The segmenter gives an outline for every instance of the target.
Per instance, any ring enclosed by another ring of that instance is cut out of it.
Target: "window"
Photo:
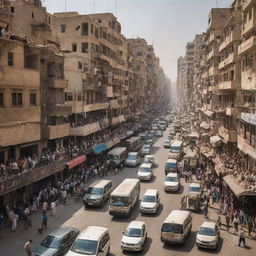
[[[62,24],[61,26],[60,24],[60,29],[61,33],[65,33],[66,31],[66,25]]]
[[[3,107],[4,105],[4,93],[2,92],[0,92],[0,107]]]
[[[8,66],[13,66],[14,64],[14,57],[12,52],[8,52]]]
[[[88,43],[83,42],[82,44],[81,42],[81,52],[86,53],[88,53]]]
[[[72,52],[77,52],[77,43],[73,43],[72,46]]]
[[[78,69],[82,69],[82,62],[79,61],[78,64]]]
[[[66,92],[65,95],[65,101],[73,101],[73,96],[71,92]]]
[[[30,93],[30,105],[32,106],[36,106],[37,105],[36,102],[36,96],[37,96],[35,92],[31,92],[33,93]]]
[[[15,8],[13,6],[11,7],[10,8],[11,13],[14,13],[15,12]]]
[[[81,28],[81,35],[83,36],[87,36],[88,34],[88,23],[82,23],[81,26],[82,30]]]
[[[31,13],[32,18],[34,18],[34,13],[32,11],[32,15]]]
[[[95,26],[91,25],[91,34],[95,33],[94,32],[94,27]]]
[[[13,92],[12,95],[12,105],[15,106],[21,106],[22,104],[22,92]]]

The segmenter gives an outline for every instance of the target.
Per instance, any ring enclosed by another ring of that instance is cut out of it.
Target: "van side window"
[[[105,247],[107,243],[110,239],[110,237],[108,233],[104,235],[100,243],[100,248],[102,251]]]

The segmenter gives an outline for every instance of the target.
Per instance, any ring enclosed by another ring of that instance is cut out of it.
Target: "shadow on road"
[[[175,251],[188,252],[192,251],[193,248],[195,244],[196,238],[196,233],[195,231],[191,231],[189,235],[185,241],[184,245],[164,245],[163,248],[170,251]]]

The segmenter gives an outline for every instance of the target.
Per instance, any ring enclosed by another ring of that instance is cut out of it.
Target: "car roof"
[[[215,222],[203,222],[201,226],[199,227],[204,227],[215,228],[216,224]]]
[[[75,232],[79,231],[79,230],[73,227],[61,227],[48,234],[51,236],[59,237],[63,237],[67,234],[72,231],[77,231]]]
[[[154,158],[154,155],[145,155],[144,159],[145,158]]]
[[[138,152],[129,152],[128,155],[138,155]]]
[[[185,220],[190,214],[190,212],[188,211],[177,210],[173,210],[167,217],[164,221],[164,223],[168,223],[183,224],[183,223]]]
[[[177,160],[173,159],[169,158],[171,159],[168,159],[166,163],[177,163]]]
[[[145,225],[145,223],[140,221],[131,221],[128,226],[128,228],[142,228],[143,225]]]
[[[152,166],[152,164],[150,163],[143,163],[143,165],[142,163],[140,167],[145,168],[151,168]]]
[[[88,187],[94,187],[103,188],[106,184],[111,183],[113,182],[110,180],[99,180],[97,181],[96,181],[89,185],[91,186]]]
[[[104,233],[108,231],[108,229],[104,227],[94,226],[89,226],[79,235],[79,239],[83,239],[96,241],[100,239],[100,238]]]
[[[126,151],[127,151],[126,147],[115,147],[117,148],[113,148],[110,152],[109,150],[108,155],[118,155]]]
[[[147,189],[145,193],[143,194],[146,195],[151,196],[155,196],[158,192],[158,190],[156,189]]]
[[[191,187],[201,187],[199,183],[192,183],[188,186]]]
[[[178,177],[178,174],[177,173],[173,173],[171,172],[167,174],[167,177]]]

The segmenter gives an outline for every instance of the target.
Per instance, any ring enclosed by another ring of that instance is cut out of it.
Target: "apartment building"
[[[242,16],[241,37],[242,41],[238,48],[238,53],[241,60],[241,90],[238,101],[240,116],[240,123],[238,133],[238,147],[245,156],[246,163],[248,168],[255,166],[256,162],[256,89],[256,65],[255,58],[256,54],[255,41],[256,15],[255,1],[249,0],[251,1],[243,1],[241,10]]]
[[[177,79],[176,83],[177,89],[177,93],[179,100],[184,101],[184,95],[185,77],[185,61],[184,57],[180,56],[177,62]]]

